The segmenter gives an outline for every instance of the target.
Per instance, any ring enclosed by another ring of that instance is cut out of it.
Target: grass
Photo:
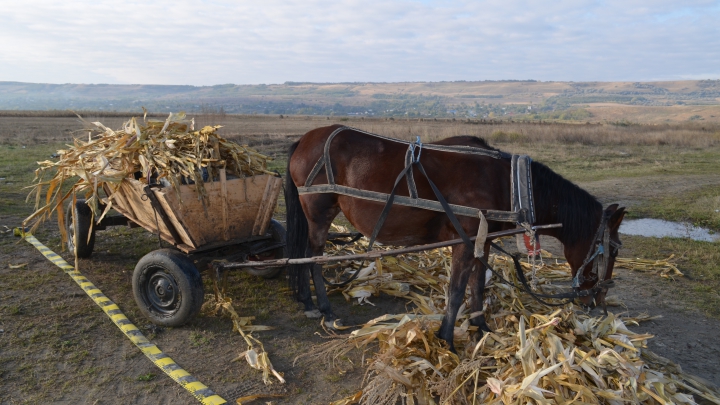
[[[32,205],[24,203],[29,190],[25,188],[30,186],[34,177],[34,172],[37,167],[36,161],[48,160],[55,151],[63,147],[63,144],[54,143],[50,144],[30,145],[24,148],[18,145],[0,144],[0,178],[5,179],[0,181],[0,216],[11,215],[29,215],[32,211]]]
[[[190,334],[190,342],[192,346],[198,347],[207,345],[214,339],[214,335],[212,332],[208,332],[192,331]]]
[[[717,163],[720,159],[720,145],[706,148],[682,147],[667,145],[646,146],[634,145],[614,145],[598,146],[574,144],[544,144],[540,145],[510,145],[509,152],[529,154],[534,160],[540,161],[567,178],[575,182],[593,181],[616,178],[624,178],[652,176],[687,175],[708,175],[717,173]]]
[[[647,201],[634,209],[633,216],[638,217],[652,217],[672,221],[682,221],[689,222],[696,226],[706,227],[720,233],[720,186],[707,186],[687,193],[663,197],[655,200]]]
[[[136,380],[139,381],[144,382],[148,382],[154,380],[156,376],[156,374],[152,373],[148,373],[146,374],[142,374],[138,376]]]

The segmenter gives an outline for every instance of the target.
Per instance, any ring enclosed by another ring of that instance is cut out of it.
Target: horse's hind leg
[[[306,214],[308,222],[308,248],[312,256],[320,256],[323,254],[328,233],[331,223],[340,211],[333,196],[329,195],[323,195],[314,197],[318,198]],[[324,316],[327,323],[335,320],[336,318],[332,311],[322,275],[322,265],[318,264],[311,265],[311,273],[317,299],[317,308],[312,304],[312,300],[309,296],[303,302],[305,305],[306,316],[311,317],[317,317]]]
[[[483,311],[484,303],[484,292],[486,281],[486,267],[479,261],[481,260],[474,259],[477,266],[477,270],[473,271],[470,277],[471,298],[471,313],[477,313]],[[471,325],[478,327],[478,333],[490,332],[492,331],[487,324],[485,314],[483,313],[476,316],[470,320]],[[484,247],[484,257],[486,261],[489,256],[490,244],[486,243]]]
[[[455,351],[453,340],[455,323],[458,311],[464,299],[468,280],[473,271],[478,272],[478,267],[476,261],[473,255],[473,250],[463,244],[454,246],[452,250],[452,255],[451,276],[448,290],[449,296],[447,302],[446,312],[437,335],[448,343],[450,350]]]

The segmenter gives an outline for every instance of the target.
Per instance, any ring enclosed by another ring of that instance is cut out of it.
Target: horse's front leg
[[[486,275],[487,269],[478,259],[474,259],[475,264],[477,265],[479,270],[473,271],[470,277],[471,298],[471,313],[476,315],[470,320],[471,325],[478,327],[478,332],[480,335],[485,332],[492,332],[486,322],[485,313],[479,314],[484,309],[484,291],[486,283]],[[484,258],[487,262],[489,256],[490,246],[489,242],[484,245]]]
[[[451,275],[449,287],[446,313],[444,317],[440,328],[437,334],[439,338],[445,340],[448,344],[451,351],[455,352],[453,340],[455,323],[458,311],[463,301],[469,277],[473,270],[478,271],[473,254],[473,250],[463,244],[452,247],[452,256]]]

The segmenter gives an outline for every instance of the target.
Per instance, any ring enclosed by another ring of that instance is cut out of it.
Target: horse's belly
[[[378,234],[377,241],[386,244],[400,246],[407,246],[434,242],[443,239],[443,229],[446,224],[446,215],[442,213],[416,208],[394,205],[389,212]],[[371,236],[377,224],[385,204],[341,195],[339,199],[340,208],[350,223],[360,232],[367,237]]]

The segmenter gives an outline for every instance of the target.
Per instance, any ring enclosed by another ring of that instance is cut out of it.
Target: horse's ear
[[[610,229],[617,229],[620,225],[626,213],[625,208],[626,207],[621,207],[615,210],[615,211],[610,218],[609,223]],[[613,204],[616,205],[617,207],[617,204]]]

